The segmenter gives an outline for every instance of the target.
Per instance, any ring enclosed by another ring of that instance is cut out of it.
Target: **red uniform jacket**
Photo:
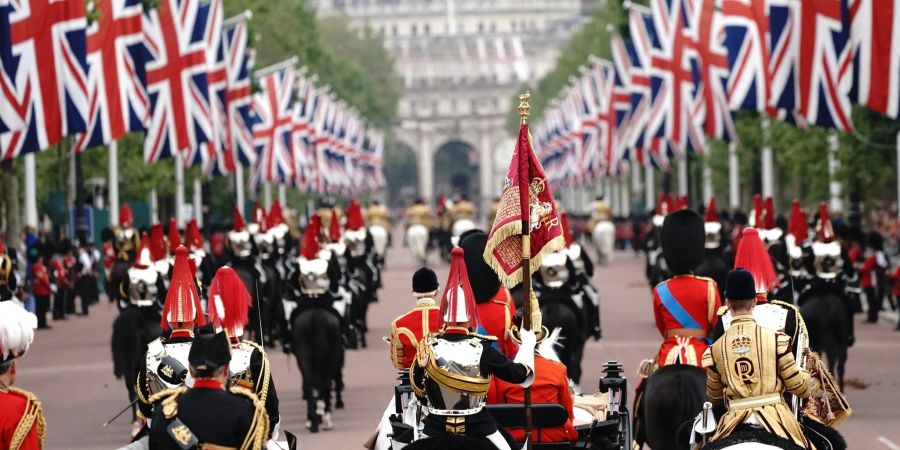
[[[533,432],[534,442],[573,442],[578,440],[578,435],[572,422],[573,414],[573,401],[568,386],[567,374],[565,366],[537,355],[535,355],[535,378],[531,387],[532,395],[532,403],[547,403],[560,404],[565,407],[568,412],[569,417],[564,426],[555,428],[547,428]],[[508,383],[495,377],[492,380],[488,393],[487,404],[524,404],[524,390],[520,385]],[[524,429],[509,429],[511,436],[518,442],[524,442]]]
[[[415,359],[418,342],[426,335],[437,330],[439,323],[439,308],[432,299],[421,299],[417,303],[415,308],[409,312],[396,318],[392,323],[391,340],[391,359],[394,366],[397,370],[409,369]]]
[[[518,350],[518,346],[513,341],[509,332],[515,312],[515,306],[512,297],[509,292],[505,287],[501,286],[493,298],[486,302],[482,303],[476,305],[478,318],[485,334],[497,337],[497,343],[500,351],[510,358],[513,358]]]
[[[680,275],[669,279],[654,288],[653,295],[654,314],[657,327],[664,340],[657,356],[657,364],[661,367],[678,362],[702,367],[702,355],[709,346],[708,338],[711,334],[717,320],[717,311],[722,304],[715,281],[709,278],[690,275]],[[659,293],[664,283],[678,304],[702,329],[685,331],[686,324],[681,324],[663,304]]]
[[[68,275],[66,269],[62,263],[60,259],[51,259],[50,267],[56,280],[57,284],[60,288],[64,288],[68,287]]]
[[[33,264],[32,267],[33,284],[32,289],[34,295],[44,297],[51,295],[49,271],[48,271],[44,264],[39,261]]]
[[[0,449],[5,450],[13,448],[24,450],[38,450],[43,448],[43,440],[45,432],[45,424],[40,404],[32,393],[13,388],[6,390],[0,390]],[[17,441],[13,442],[16,431],[20,424],[28,429],[27,433]]]
[[[871,288],[874,284],[874,271],[878,262],[874,253],[867,256],[859,269],[860,277],[860,286],[863,288]]]

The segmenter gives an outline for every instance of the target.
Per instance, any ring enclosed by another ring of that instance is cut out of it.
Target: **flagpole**
[[[236,204],[239,209],[243,215],[243,211],[245,203],[245,194],[244,183],[243,166],[238,162],[235,166],[235,170],[234,174],[235,178],[235,194]]]
[[[834,212],[839,212],[843,211],[843,204],[841,199],[842,187],[841,182],[837,180],[837,172],[839,165],[837,158],[837,153],[839,145],[839,140],[836,131],[831,131],[828,137],[829,150],[828,155],[828,168],[829,184],[830,200],[829,209]]]
[[[773,189],[774,182],[773,165],[773,153],[770,141],[770,118],[766,116],[762,118],[762,124],[763,144],[761,157],[762,167],[762,194],[763,198],[773,197]]]
[[[737,151],[737,143],[733,141],[728,144],[729,162],[729,206],[733,211],[740,207],[740,196],[739,173],[739,161]]]
[[[644,192],[645,196],[645,210],[650,212],[655,204],[656,200],[655,187],[655,172],[651,166],[647,166],[644,171],[645,177],[645,188]]]
[[[36,162],[34,153],[28,153],[23,156],[24,162],[24,185],[25,189],[24,196],[24,205],[25,209],[24,214],[25,222],[25,226],[32,227],[36,230],[38,226],[38,217],[36,199]]]
[[[149,193],[149,200],[151,212],[151,223],[154,224],[160,223],[158,213],[158,198],[156,188],[152,188]]]
[[[175,166],[175,213],[176,225],[179,229],[183,228],[185,224],[184,215],[185,193],[184,190],[184,171],[183,156],[181,151],[176,151],[174,156]]]
[[[263,207],[267,209],[271,206],[272,200],[272,186],[271,181],[265,181],[263,184]]]
[[[117,140],[114,140],[108,144],[108,192],[109,202],[110,220],[111,224],[119,224],[119,202],[118,151]]]
[[[193,179],[193,200],[194,218],[196,219],[198,227],[203,228],[203,215],[202,192],[202,181],[199,175]]]
[[[278,187],[278,200],[279,204],[283,207],[287,205],[287,190],[285,185],[281,183]]]
[[[528,179],[520,179],[520,210],[522,214],[522,264],[523,310],[522,330],[532,330],[532,289],[530,263],[531,254],[530,243],[530,207],[529,200],[530,192]],[[532,407],[531,386],[524,388],[525,426],[525,438],[527,449],[532,450]],[[519,96],[520,102],[518,106],[518,110],[520,117],[520,126],[526,125],[531,109],[529,102],[531,94],[527,91]],[[519,155],[519,159],[525,161],[527,174],[531,171],[527,166],[530,162],[530,156]]]
[[[713,196],[712,173],[709,164],[708,156],[704,156],[702,163],[702,192],[703,197],[702,202],[704,205],[708,203]]]

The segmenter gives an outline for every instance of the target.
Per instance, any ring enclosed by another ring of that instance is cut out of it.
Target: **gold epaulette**
[[[715,281],[711,278],[706,276],[693,275],[694,278],[706,281]]]
[[[265,408],[265,404],[250,390],[238,387],[233,387],[228,390],[231,394],[244,397],[250,400],[254,407],[254,416],[249,430],[239,450],[260,450],[264,448],[265,443],[268,439],[269,425],[269,418]]]
[[[720,316],[721,316],[728,312],[729,308],[725,305],[721,305],[717,311],[717,315]]]
[[[162,410],[164,415],[168,420],[178,415],[178,405],[177,400],[179,396],[186,392],[189,389],[183,385],[178,387],[164,390],[152,395],[151,396],[148,401],[150,405],[161,401]]]
[[[266,402],[268,394],[270,377],[270,370],[269,361],[266,352],[258,343],[248,340],[242,340],[242,342],[247,344],[259,351],[262,357],[261,372],[255,382],[255,394],[258,395],[260,401],[264,403]]]
[[[18,450],[21,446],[33,426],[35,426],[41,449],[44,447],[44,439],[46,435],[46,423],[43,415],[41,402],[33,393],[13,387],[9,387],[8,391],[16,395],[22,396],[26,399],[26,403],[23,415],[18,424],[14,432],[8,448],[11,450]]]
[[[498,339],[496,336],[479,334],[477,333],[470,333],[470,336],[476,337],[491,342],[498,341]]]
[[[769,300],[769,303],[778,305],[793,310],[799,314],[799,309],[794,305],[790,303],[785,302],[781,300],[777,300],[773,299],[774,300]]]

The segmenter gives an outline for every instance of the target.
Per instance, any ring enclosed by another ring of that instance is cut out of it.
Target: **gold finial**
[[[531,107],[529,103],[530,97],[530,91],[525,91],[524,93],[519,95],[520,102],[518,106],[518,110],[521,122],[521,124],[525,124],[529,115],[531,111]]]

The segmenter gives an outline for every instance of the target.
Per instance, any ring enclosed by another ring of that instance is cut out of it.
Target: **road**
[[[47,449],[114,449],[124,443],[130,430],[129,421],[120,419],[104,429],[100,425],[127,403],[123,382],[113,377],[109,341],[115,306],[104,304],[93,309],[90,316],[54,323],[52,330],[38,332],[32,350],[20,362],[17,386],[35,392],[42,401],[48,425]],[[357,449],[372,432],[393,391],[395,374],[389,359],[387,346],[380,338],[388,334],[391,320],[413,306],[410,281],[414,266],[406,250],[397,245],[389,253],[379,302],[370,309],[369,349],[348,352],[345,373],[347,409],[334,412],[334,430],[309,435],[303,427],[305,407],[301,400],[299,372],[294,361],[278,350],[270,354],[272,370],[281,403],[282,428],[299,434],[302,449]],[[853,448],[900,450],[900,333],[893,332],[889,324],[857,325],[857,344],[850,350],[847,377],[859,381],[846,392],[855,414],[839,428]],[[648,287],[643,276],[643,259],[631,253],[619,253],[610,265],[598,268],[594,282],[601,294],[604,340],[587,345],[582,388],[586,393],[596,389],[603,362],[616,359],[624,364],[632,389],[638,362],[656,351],[659,340],[652,318]],[[441,283],[446,279],[447,267],[438,267]]]

